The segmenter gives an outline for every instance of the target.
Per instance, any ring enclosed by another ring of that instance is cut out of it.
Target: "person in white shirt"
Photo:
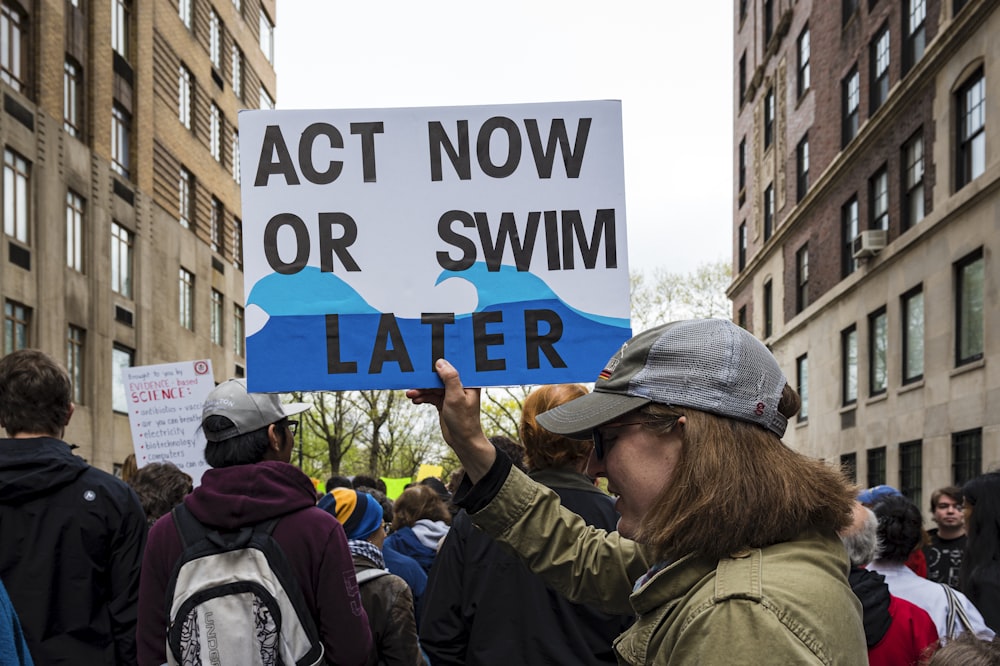
[[[908,556],[920,544],[922,519],[918,508],[903,496],[887,496],[879,499],[872,508],[878,518],[878,534],[881,550],[878,558],[867,567],[883,575],[892,595],[906,600],[926,610],[937,627],[939,636],[944,641],[966,631],[957,612],[951,613],[953,621],[949,623],[949,596],[944,586],[919,576],[905,565]],[[991,640],[995,634],[986,624],[980,612],[970,600],[958,591],[953,591],[956,601],[967,617],[973,631],[980,639]]]

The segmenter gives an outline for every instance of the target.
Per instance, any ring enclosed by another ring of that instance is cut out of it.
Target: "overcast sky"
[[[615,99],[622,100],[629,255],[632,268],[646,271],[656,268],[686,272],[707,261],[731,259],[732,143],[732,3],[712,0],[695,3],[667,3],[642,0],[615,3],[586,0],[512,0],[488,5],[470,0],[339,2],[332,0],[279,0],[275,31],[278,109],[371,108]]]

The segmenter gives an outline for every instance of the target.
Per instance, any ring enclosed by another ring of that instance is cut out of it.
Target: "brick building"
[[[21,347],[39,347],[65,363],[70,372],[77,409],[65,436],[85,459],[110,472],[133,449],[119,369],[124,366],[210,358],[217,381],[243,373],[244,347],[237,111],[273,104],[276,83],[273,62],[274,0],[0,0],[0,93],[3,97],[0,137],[4,153],[4,175],[0,188],[4,229],[0,281],[4,312],[4,354]]]
[[[1000,309],[1000,272],[992,257],[1000,248],[1000,54],[1000,13],[997,0],[736,0],[734,42],[734,279],[729,291],[735,319],[767,343],[804,399],[804,409],[784,438],[794,448],[851,467],[860,485],[894,484],[923,507],[931,489],[964,480],[1000,463]]]

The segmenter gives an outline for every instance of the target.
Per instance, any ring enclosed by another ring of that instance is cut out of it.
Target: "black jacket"
[[[402,578],[390,573],[359,583],[362,603],[367,613],[373,641],[373,645],[368,662],[369,666],[421,666],[424,662],[420,650],[415,623],[413,597],[409,587]],[[354,555],[353,560],[357,574],[377,567],[371,560],[359,555]]]
[[[19,615],[34,662],[47,665],[74,664],[132,664],[136,663],[135,636],[140,568],[147,531],[145,517],[137,496],[125,483],[75,457],[66,443],[52,438],[0,439],[0,576]]]
[[[421,644],[434,666],[451,664],[480,665],[515,664],[528,666],[548,664],[592,665],[617,663],[611,643],[631,623],[631,618],[608,615],[583,605],[573,604],[549,589],[515,557],[504,550],[488,536],[473,526],[465,510],[458,513],[433,565],[421,610],[420,633]],[[614,501],[594,486],[584,475],[567,471],[544,470],[530,474],[533,479],[553,489],[560,497],[562,504],[582,517],[590,524],[609,531],[615,530],[618,517],[614,510]]]

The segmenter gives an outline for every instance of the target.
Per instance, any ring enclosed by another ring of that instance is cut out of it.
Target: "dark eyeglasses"
[[[619,423],[611,423],[602,425],[592,430],[592,436],[594,444],[594,452],[597,460],[603,460],[610,447],[618,437],[617,431],[629,426],[640,425],[655,423],[661,423],[662,421],[654,419],[647,419],[647,420]],[[611,430],[616,431],[612,436],[603,432]]]
[[[300,421],[294,420],[287,420],[285,425],[294,440],[294,438]]]

